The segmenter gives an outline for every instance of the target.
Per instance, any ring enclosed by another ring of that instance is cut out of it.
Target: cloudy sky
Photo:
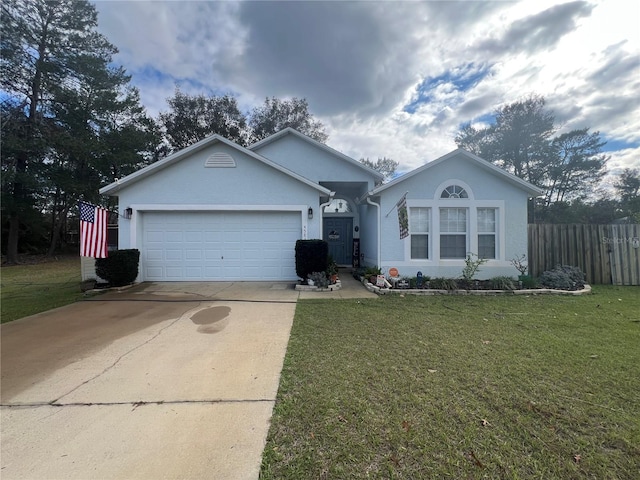
[[[234,2],[130,1],[95,1],[99,14],[99,30],[121,50],[115,60],[128,70],[151,116],[163,111],[177,84],[184,93],[233,94],[246,112],[269,96],[306,98],[314,115],[326,125],[331,146],[354,158],[387,156],[399,161],[401,172],[412,169],[455,149],[454,137],[462,123],[486,121],[495,108],[533,94],[543,95],[563,130],[587,127],[601,132],[611,156],[608,169],[614,174],[624,167],[640,167],[640,2],[625,0],[583,1],[408,1]]]

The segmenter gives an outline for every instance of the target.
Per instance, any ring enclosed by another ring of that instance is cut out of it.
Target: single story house
[[[460,276],[467,251],[489,259],[480,272],[482,277],[517,274],[508,260],[527,251],[527,202],[530,197],[541,195],[541,190],[460,148],[384,185],[380,174],[357,161],[292,129],[287,128],[246,148],[216,134],[102,188],[99,193],[118,197],[120,216],[118,236],[119,249],[138,248],[141,253],[138,281],[296,280],[294,246],[297,239],[324,238],[329,244],[330,253],[339,265],[378,265],[385,271],[395,266],[402,275],[415,275],[418,270],[429,276]],[[407,236],[401,239],[396,204],[406,197]]]

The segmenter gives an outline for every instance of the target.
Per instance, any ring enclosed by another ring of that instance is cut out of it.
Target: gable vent
[[[227,153],[219,152],[213,154],[209,156],[205,162],[205,168],[232,168],[236,167],[236,163],[232,156]]]

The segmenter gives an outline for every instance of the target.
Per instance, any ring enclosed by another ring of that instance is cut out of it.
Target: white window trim
[[[491,209],[495,210],[495,225],[494,232],[481,232],[477,231],[476,238],[476,242],[478,246],[478,252],[479,250],[479,235],[493,235],[495,239],[495,249],[494,253],[495,257],[494,259],[487,259],[487,261],[492,260],[496,260],[500,257],[498,255],[499,251],[498,244],[499,244],[498,240],[501,227],[502,224],[499,221],[499,209],[492,207],[476,207],[476,218],[477,216],[477,210],[482,208]],[[476,219],[476,230],[478,226],[477,219]]]
[[[461,201],[467,201],[475,199],[473,191],[467,183],[461,180],[457,179],[450,179],[443,182],[437,187],[435,191],[434,200],[438,200],[442,201],[451,200],[460,202]],[[459,198],[455,199],[449,198],[441,198],[442,192],[448,187],[453,185],[460,186],[467,192],[468,198]]]
[[[471,233],[471,210],[474,210],[466,204],[459,204],[460,200],[465,201],[468,199],[440,199],[449,202],[459,202],[454,205],[438,205],[438,211],[437,215],[438,219],[437,229],[438,229],[437,249],[438,258],[443,262],[447,262],[465,260],[462,258],[440,258],[440,239],[441,235],[460,235],[464,234],[466,238],[466,244],[465,246],[466,252],[472,252],[471,247],[471,241],[470,237]],[[466,228],[465,232],[442,232],[440,229],[440,208],[453,208],[466,210]],[[476,242],[476,248],[477,246],[477,240]],[[475,215],[476,219],[477,215]]]
[[[407,209],[409,212],[409,231],[408,242],[404,242],[408,244],[408,257],[411,262],[421,262],[430,261],[433,257],[433,252],[431,251],[432,235],[432,217],[433,215],[432,208],[428,207],[416,206],[410,206],[407,203]],[[410,208],[429,208],[429,217],[428,232],[413,232],[412,228]],[[415,234],[416,235],[427,235],[427,248],[428,258],[411,258],[411,236]],[[407,256],[405,253],[405,259]]]
[[[467,242],[468,252],[477,253],[478,247],[477,208],[493,208],[497,210],[496,215],[496,259],[487,259],[486,266],[509,266],[510,262],[506,258],[506,209],[504,200],[475,200],[471,191],[467,190],[470,198],[462,199],[442,199],[438,198],[425,200],[407,199],[407,208],[416,207],[425,207],[431,209],[431,220],[428,246],[430,255],[430,259],[411,259],[411,251],[410,236],[404,239],[404,265],[409,267],[420,266],[464,266],[464,259],[440,259],[440,207],[446,207],[468,208]],[[463,182],[455,180],[449,180],[441,184],[441,189],[436,190],[438,196],[446,186],[456,182],[465,188],[469,187]]]

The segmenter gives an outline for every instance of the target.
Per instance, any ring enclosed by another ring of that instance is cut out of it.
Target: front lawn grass
[[[27,265],[3,266],[0,271],[1,279],[1,321],[4,323],[47,310],[69,304],[81,299],[83,295],[80,290],[80,257],[65,257],[59,260],[52,260],[47,262]]]
[[[640,289],[636,287],[597,287],[587,296],[432,296],[426,297],[389,295],[375,300],[311,300],[298,302],[261,470],[263,479],[434,478],[575,479],[640,479]]]

